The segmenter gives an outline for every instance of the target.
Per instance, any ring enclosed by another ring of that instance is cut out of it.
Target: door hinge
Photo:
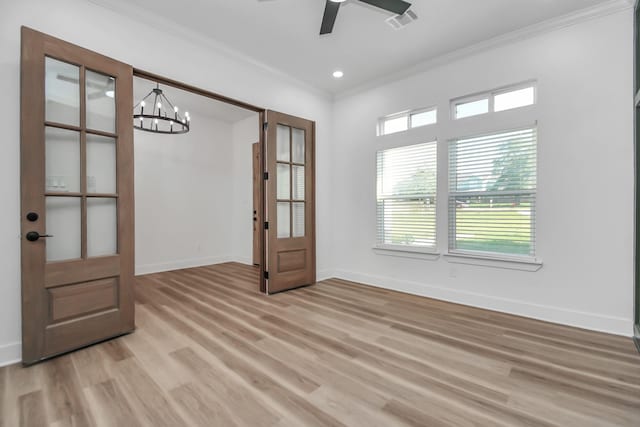
[[[263,176],[264,180],[268,180],[269,178],[269,174],[268,172],[264,172]]]
[[[264,229],[267,230],[269,229],[269,222],[265,222],[264,225]]]
[[[264,271],[264,279],[269,279],[269,273],[268,271]]]
[[[266,131],[268,130],[268,122],[264,122],[263,125],[263,130]]]

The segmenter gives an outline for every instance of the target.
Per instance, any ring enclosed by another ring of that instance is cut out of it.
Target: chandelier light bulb
[[[156,124],[158,124],[158,119],[154,119],[154,124],[158,125]]]
[[[162,106],[161,102],[158,102],[157,105],[158,109],[161,109],[162,107]]]
[[[178,106],[175,106],[174,108],[174,112],[177,113],[179,110]]]
[[[145,101],[141,101],[140,105],[142,106],[140,107],[145,107],[146,104]]]

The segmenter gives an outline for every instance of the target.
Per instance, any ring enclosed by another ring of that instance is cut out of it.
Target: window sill
[[[443,255],[448,262],[451,263],[472,265],[499,268],[534,272],[540,270],[543,264],[541,260],[534,258],[523,258],[495,257],[488,255],[471,254],[461,253],[448,253]]]
[[[380,245],[373,248],[374,252],[379,255],[418,259],[430,260],[434,261],[440,259],[440,253],[427,249],[388,245]]]

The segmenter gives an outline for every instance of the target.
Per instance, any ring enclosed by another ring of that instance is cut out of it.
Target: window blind
[[[452,141],[449,145],[449,248],[450,252],[479,252],[483,253],[535,257],[535,217],[537,164],[536,159],[537,133],[535,128],[526,129]]]
[[[377,152],[377,242],[379,246],[408,246],[436,249],[436,198],[437,176],[437,142],[429,142],[420,144],[384,150]]]

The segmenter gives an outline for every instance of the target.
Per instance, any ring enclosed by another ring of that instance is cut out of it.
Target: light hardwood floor
[[[313,286],[265,298],[257,292],[257,269],[233,263],[143,276],[137,279],[137,332],[27,368],[16,365],[0,369],[0,426],[187,426],[394,426],[398,425],[431,426],[579,426],[640,426],[640,359],[630,339],[601,334],[359,285],[341,280],[328,280]]]

